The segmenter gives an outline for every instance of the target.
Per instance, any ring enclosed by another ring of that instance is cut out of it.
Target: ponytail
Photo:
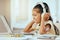
[[[59,31],[57,27],[53,24],[56,36],[57,35],[59,35]]]

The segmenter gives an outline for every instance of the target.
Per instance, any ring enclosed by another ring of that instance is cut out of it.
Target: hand
[[[46,21],[49,19],[50,14],[48,13],[44,13],[46,14],[42,14],[42,18],[45,22]]]
[[[36,22],[32,19],[32,21],[30,22],[34,23]]]

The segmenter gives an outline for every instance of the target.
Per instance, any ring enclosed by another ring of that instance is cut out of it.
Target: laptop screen
[[[7,22],[4,16],[0,16],[0,34],[11,33],[11,31]]]

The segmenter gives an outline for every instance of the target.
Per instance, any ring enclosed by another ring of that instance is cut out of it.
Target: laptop
[[[0,34],[7,34],[12,33],[11,29],[8,24],[6,19],[5,16],[1,15],[0,16]]]

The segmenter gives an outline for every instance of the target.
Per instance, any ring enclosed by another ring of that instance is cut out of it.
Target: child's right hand
[[[49,19],[49,15],[51,14],[48,13],[44,13],[46,14],[42,14],[42,16],[41,16],[44,21],[48,20]]]
[[[33,20],[30,22],[35,23],[35,21]]]

